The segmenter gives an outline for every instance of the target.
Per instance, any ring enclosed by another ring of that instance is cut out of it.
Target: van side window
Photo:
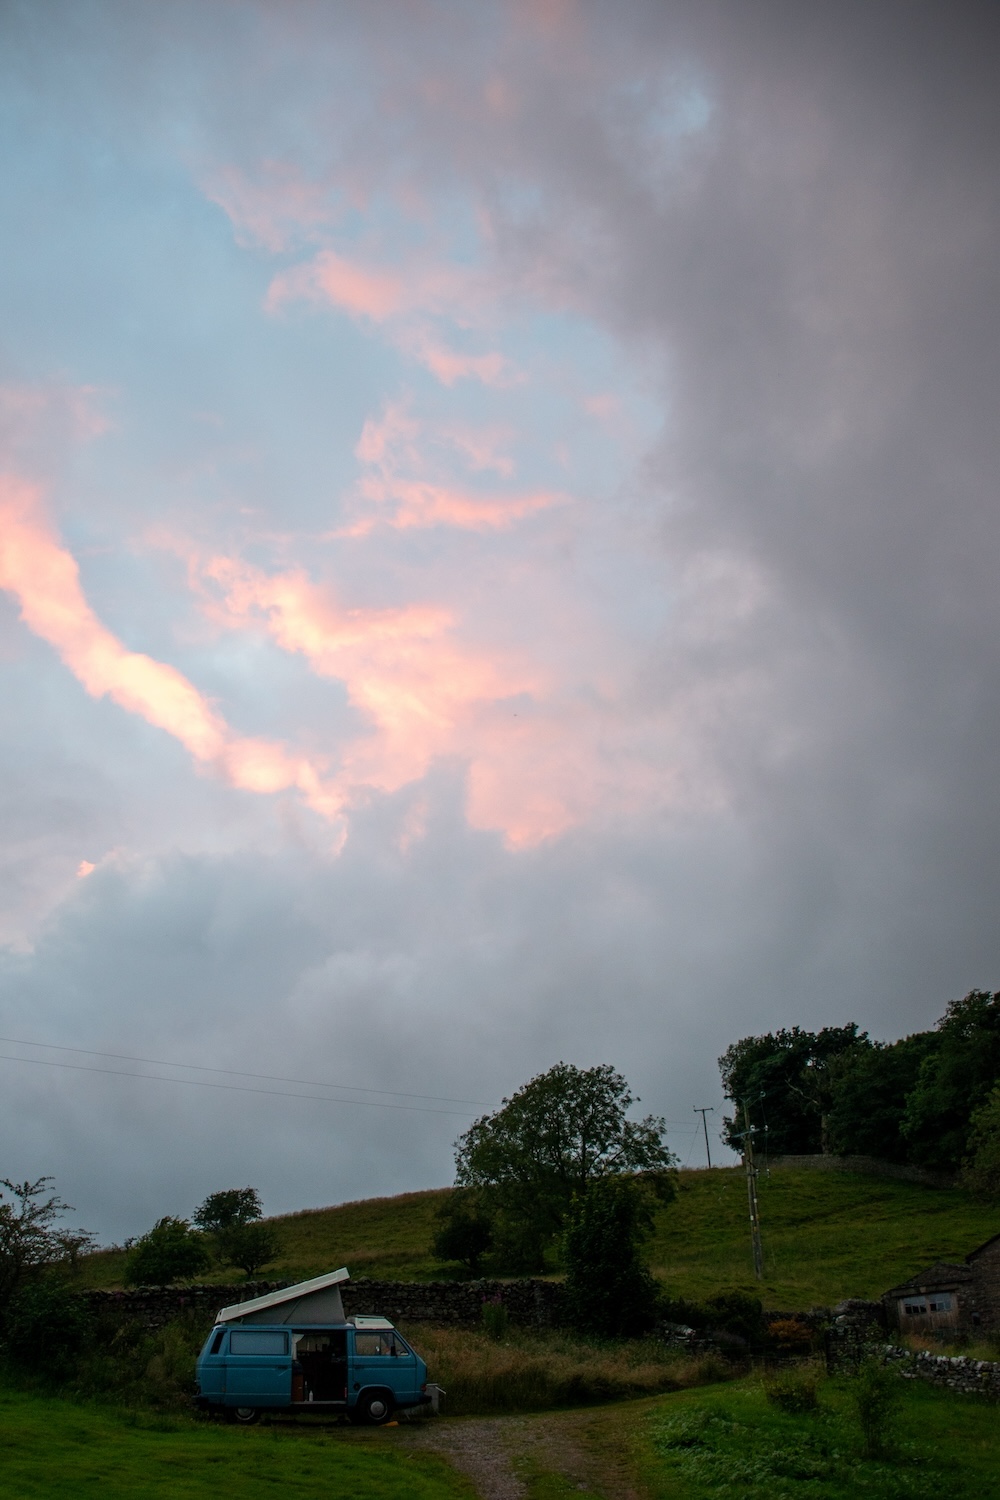
[[[355,1335],[355,1351],[358,1356],[365,1357],[389,1355],[394,1352],[392,1331],[357,1331]]]
[[[219,1353],[225,1334],[225,1329],[220,1329],[215,1335],[212,1342],[209,1353],[214,1356]]]
[[[283,1331],[259,1329],[234,1329],[230,1336],[230,1353],[236,1355],[254,1355],[275,1356],[287,1354],[287,1335]]]

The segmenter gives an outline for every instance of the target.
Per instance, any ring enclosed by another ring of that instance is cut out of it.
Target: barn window
[[[936,1294],[934,1298],[929,1300],[928,1304],[930,1312],[950,1312],[953,1308],[953,1298],[951,1294],[944,1293],[940,1294]]]

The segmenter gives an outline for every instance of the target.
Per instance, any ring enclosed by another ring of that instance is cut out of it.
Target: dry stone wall
[[[423,1322],[469,1327],[480,1325],[483,1301],[499,1297],[506,1307],[512,1325],[544,1328],[558,1321],[562,1289],[559,1284],[538,1280],[409,1283],[361,1278],[341,1286],[346,1317],[367,1313],[385,1316],[401,1324]],[[209,1327],[220,1308],[282,1289],[290,1283],[262,1281],[229,1285],[198,1285],[163,1288],[138,1288],[128,1291],[93,1290],[81,1293],[96,1314],[119,1321],[135,1321],[153,1331],[184,1315],[195,1316]]]
[[[844,1373],[856,1368],[863,1358],[873,1358],[896,1369],[903,1378],[920,1380],[949,1389],[959,1394],[982,1396],[994,1401],[1000,1400],[1000,1362],[977,1360],[963,1356],[950,1356],[923,1351],[916,1352],[884,1341],[881,1303],[852,1301],[838,1305],[826,1335],[827,1366],[831,1373]]]

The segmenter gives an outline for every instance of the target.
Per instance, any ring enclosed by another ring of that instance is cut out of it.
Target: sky
[[[1000,988],[1000,628],[998,465],[1000,26],[994,4],[911,0],[495,0],[172,0],[4,0],[0,14],[0,1064],[0,1176],[46,1175],[105,1244],[139,1233],[224,1187],[255,1185],[269,1214],[449,1183],[456,1136],[555,1061],[618,1067],[684,1164],[704,1164],[699,1106],[723,1113],[716,1058],[735,1039],[784,1026],[860,1025],[881,1040],[928,1027],[969,988]]]

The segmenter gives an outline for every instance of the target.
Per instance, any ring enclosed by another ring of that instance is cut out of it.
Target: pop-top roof
[[[349,1280],[351,1276],[345,1267],[336,1271],[250,1300],[225,1307],[217,1314],[216,1323],[223,1323],[238,1320],[250,1313],[280,1306],[288,1302],[297,1300],[311,1293],[319,1292]]]

